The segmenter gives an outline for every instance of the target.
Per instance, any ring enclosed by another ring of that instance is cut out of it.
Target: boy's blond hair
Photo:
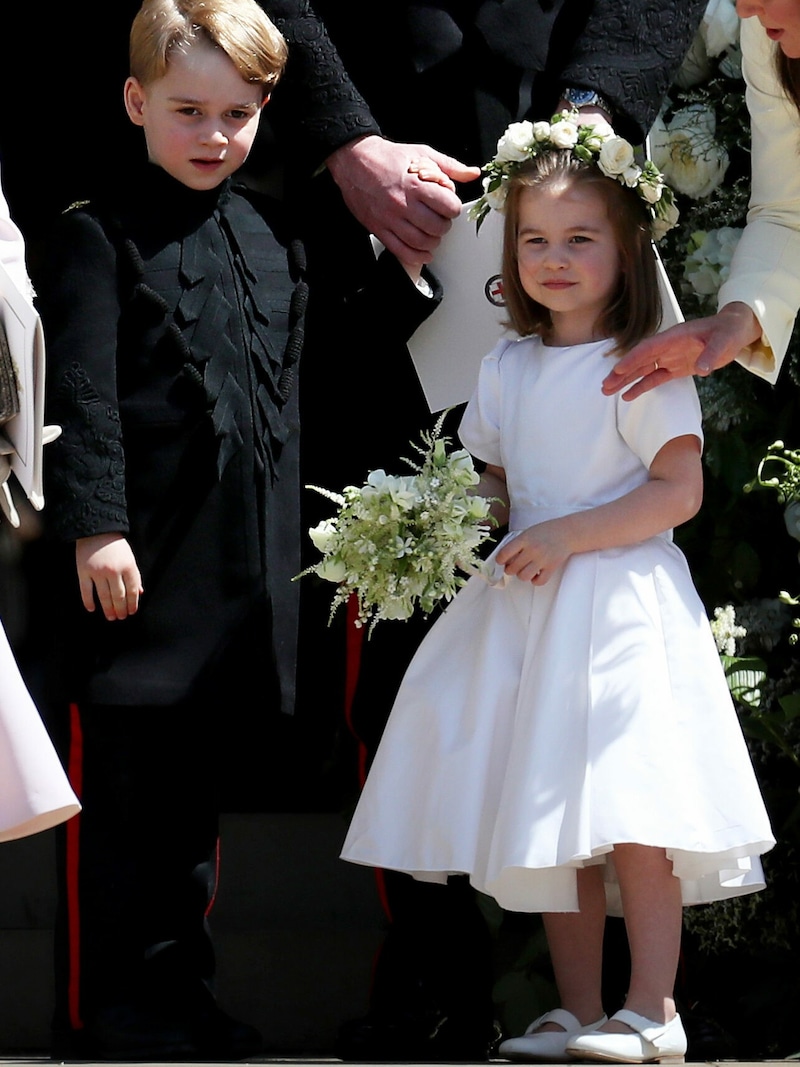
[[[130,74],[144,86],[164,76],[173,51],[185,48],[198,40],[204,40],[221,49],[229,58],[242,78],[249,83],[261,85],[265,97],[270,93],[280,77],[286,63],[288,48],[284,38],[255,0],[144,0],[133,22],[130,35]]]

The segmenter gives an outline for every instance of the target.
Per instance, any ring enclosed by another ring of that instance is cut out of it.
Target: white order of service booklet
[[[443,286],[444,294],[439,306],[411,337],[408,346],[431,411],[435,413],[469,400],[475,386],[481,361],[503,335],[516,336],[504,327],[506,315],[502,297],[501,263],[503,215],[491,210],[478,231],[475,222],[468,217],[471,204],[466,204],[438,248],[430,267]],[[684,318],[660,257],[656,254],[663,309],[661,330],[683,321]]]

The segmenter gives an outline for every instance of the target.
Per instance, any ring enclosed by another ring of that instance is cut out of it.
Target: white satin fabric
[[[0,842],[17,839],[52,827],[76,814],[80,807],[44,725],[21,676],[4,631],[0,624]]]
[[[608,910],[617,915],[621,908],[613,863],[613,843],[634,842],[668,849],[686,904],[715,900],[764,887],[759,856],[775,843],[706,616],[682,553],[667,533],[633,547],[573,555],[547,585],[537,587],[514,578],[492,582],[473,576],[425,638],[406,675],[344,843],[342,858],[438,881],[460,872],[505,908],[520,911],[576,911],[576,869],[588,863],[605,863]],[[483,363],[478,389],[461,425],[464,444],[480,458],[506,468],[512,504],[512,528],[616,498],[647,478],[647,468],[662,444],[676,436],[702,433],[692,380],[678,379],[630,403],[599,392],[608,364],[606,342],[555,350],[530,340],[502,343]]]

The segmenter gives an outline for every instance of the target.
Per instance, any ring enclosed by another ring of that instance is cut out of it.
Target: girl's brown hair
[[[518,170],[510,180],[506,196],[502,269],[504,298],[511,325],[521,336],[536,334],[546,337],[552,326],[549,310],[529,296],[521,286],[518,263],[519,200],[526,189],[548,186],[591,185],[600,192],[605,201],[620,255],[620,275],[618,287],[598,325],[605,335],[616,341],[615,351],[621,354],[658,329],[661,320],[662,308],[650,228],[650,216],[643,202],[634,191],[602,173],[596,165],[580,161],[568,150],[554,150],[535,157]]]
[[[775,54],[775,64],[779,81],[790,100],[800,112],[800,59],[787,57],[780,48],[776,47]]]

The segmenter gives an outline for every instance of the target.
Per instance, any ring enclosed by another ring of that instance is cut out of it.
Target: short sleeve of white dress
[[[671,439],[686,435],[694,435],[703,443],[702,414],[693,378],[682,378],[671,381],[651,390],[632,401],[623,400],[620,393],[615,397],[617,430],[628,447],[648,470],[659,450]],[[475,458],[505,468],[501,434],[502,412],[501,363],[504,353],[516,342],[507,339],[500,342],[482,361],[477,385],[464,413],[459,429],[461,443]],[[605,403],[598,383],[597,388],[598,403]],[[553,398],[561,403],[564,397]]]
[[[476,458],[496,466],[504,466],[500,437],[501,404],[500,361],[503,353],[513,342],[504,339],[481,362],[477,385],[463,415],[459,428],[459,436],[464,447]]]
[[[670,440],[685,435],[695,435],[699,440],[702,449],[703,441],[701,408],[693,379],[688,377],[670,381],[647,392],[632,401],[623,401],[621,394],[617,394],[617,423],[619,432],[628,446],[648,469],[660,449]]]

